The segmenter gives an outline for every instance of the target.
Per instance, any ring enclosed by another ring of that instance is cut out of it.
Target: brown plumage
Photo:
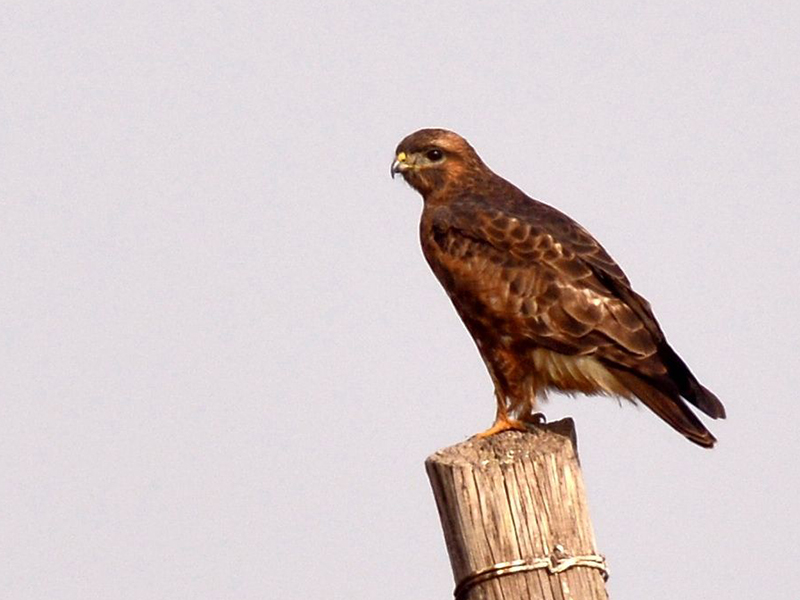
[[[424,129],[407,136],[398,146],[391,174],[400,173],[425,199],[420,228],[423,253],[476,343],[494,383],[498,406],[495,424],[482,435],[524,426],[518,419],[530,418],[538,397],[550,390],[619,396],[634,401],[639,400],[688,439],[704,447],[712,447],[716,440],[689,408],[688,402],[714,419],[726,417],[722,403],[697,381],[681,358],[669,346],[648,302],[634,291],[623,271],[587,231],[558,210],[531,198],[490,170],[464,138],[444,129]]]

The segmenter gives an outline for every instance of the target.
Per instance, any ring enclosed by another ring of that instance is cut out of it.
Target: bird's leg
[[[526,431],[528,430],[525,423],[509,417],[506,405],[505,395],[498,389],[496,390],[497,406],[496,419],[492,426],[488,429],[482,432],[477,434],[477,438],[485,438],[498,433],[509,430]]]

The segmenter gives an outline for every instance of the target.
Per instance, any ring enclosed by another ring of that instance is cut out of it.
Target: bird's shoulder
[[[510,183],[481,190],[466,190],[453,194],[446,204],[431,207],[426,219],[431,235],[436,239],[445,241],[452,236],[469,238],[495,249],[510,263],[548,263],[576,276],[587,276],[592,270],[629,287],[630,283],[622,270],[603,247],[586,229],[558,209],[528,196]]]

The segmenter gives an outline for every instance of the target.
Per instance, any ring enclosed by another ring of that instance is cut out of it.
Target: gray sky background
[[[598,237],[651,302],[673,346],[728,407],[729,421],[710,424],[721,443],[709,453],[685,441],[650,413],[600,398],[555,398],[544,408],[550,418],[574,415],[599,547],[610,560],[613,599],[800,597],[798,422],[800,163],[800,13],[795,2],[678,1],[577,3],[379,2],[26,2],[4,2],[0,17],[0,508],[0,598],[279,598],[426,599],[451,597],[452,579],[436,512],[423,469],[425,456],[489,426],[495,413],[491,384],[472,342],[422,258],[417,236],[421,199],[388,173],[395,146],[404,135],[423,126],[445,126],[464,134],[496,172],[578,220]]]

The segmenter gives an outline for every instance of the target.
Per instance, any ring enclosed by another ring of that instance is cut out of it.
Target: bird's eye
[[[443,159],[443,152],[438,149],[432,149],[426,152],[426,157],[431,161],[437,161]]]

